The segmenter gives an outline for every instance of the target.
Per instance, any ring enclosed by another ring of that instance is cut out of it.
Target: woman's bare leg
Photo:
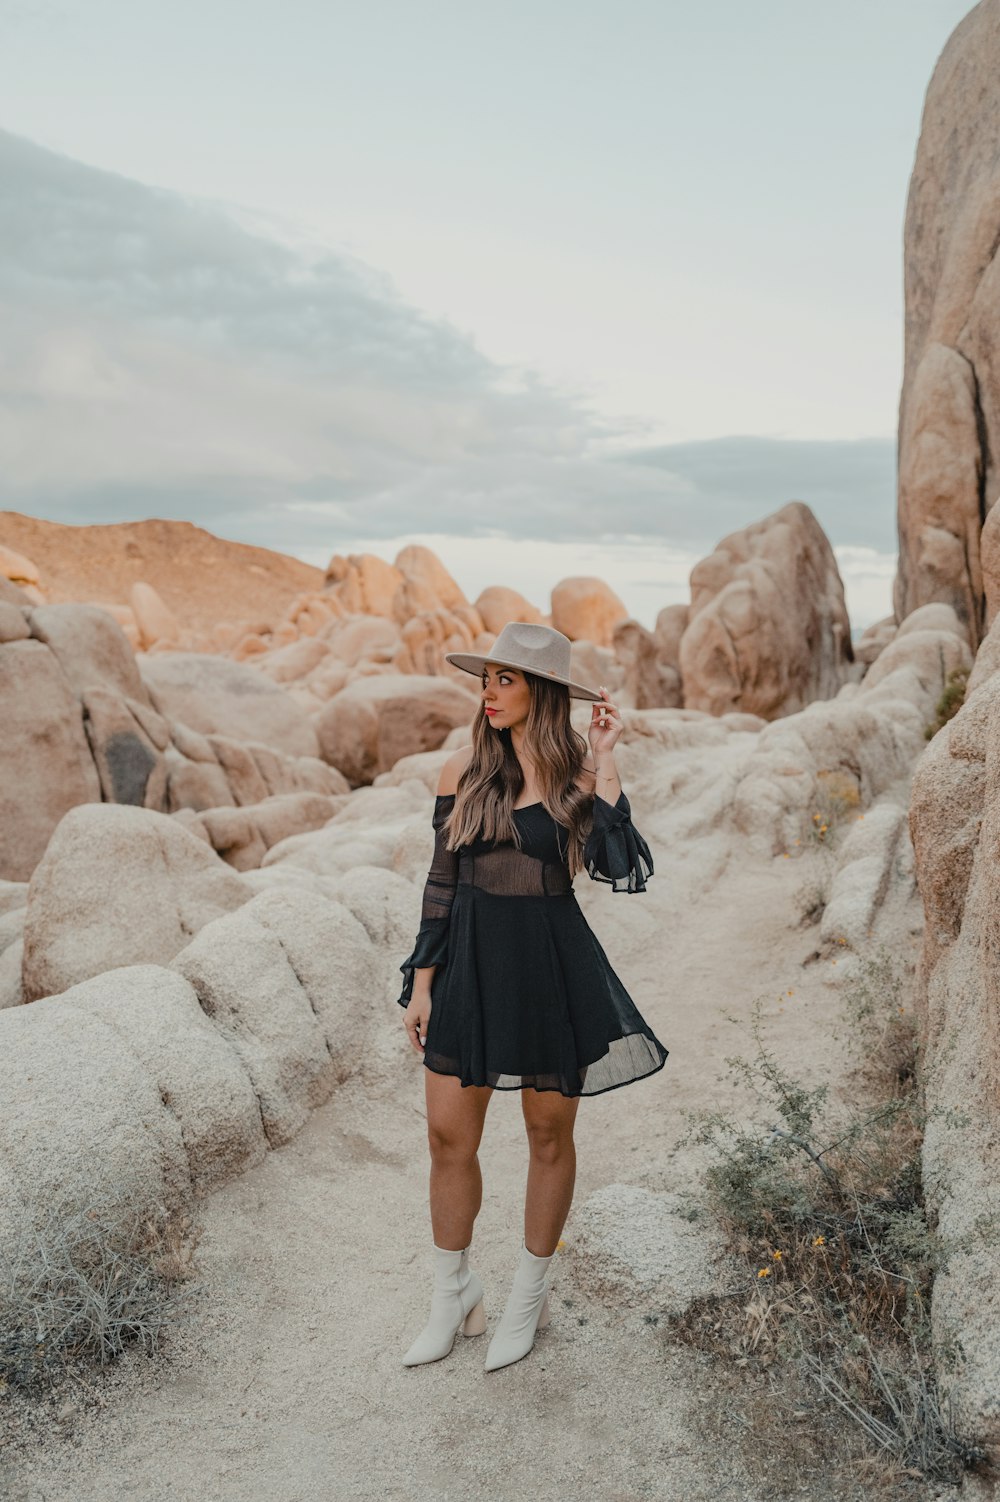
[[[576,1170],[576,1156],[573,1132],[580,1097],[565,1097],[555,1091],[536,1092],[532,1087],[521,1090],[523,1112],[530,1151],[525,1206],[524,1241],[528,1251],[541,1258],[554,1253],[572,1202]]]
[[[487,1109],[493,1093],[492,1086],[462,1086],[457,1077],[441,1074],[424,1067],[429,1148],[431,1155],[430,1184],[430,1209],[434,1244],[442,1249],[461,1250],[471,1243],[474,1222],[482,1203],[482,1179],[478,1154]]]

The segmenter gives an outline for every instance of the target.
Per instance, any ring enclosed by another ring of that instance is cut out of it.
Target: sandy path
[[[117,1502],[125,1498],[295,1502],[331,1499],[559,1499],[583,1493],[604,1502],[649,1498],[750,1502],[754,1495],[734,1454],[702,1454],[690,1420],[690,1402],[713,1400],[695,1356],[667,1340],[642,1299],[599,1301],[575,1287],[566,1258],[555,1258],[553,1321],[527,1359],[493,1374],[481,1369],[487,1339],[463,1339],[443,1362],[406,1370],[398,1359],[426,1318],[430,1242],[422,1065],[409,1051],[385,1079],[353,1080],[317,1112],[297,1139],[202,1204],[201,1285],[190,1323],[171,1339],[163,1361],[129,1356],[101,1411],[82,1414],[64,1438],[53,1429],[40,1449],[9,1456],[0,1477],[12,1502]],[[771,997],[772,1037],[791,1065],[813,1076],[829,1062],[828,1024],[838,1009],[829,960],[801,967],[816,942],[816,929],[797,927],[797,894],[816,873],[818,854],[752,863],[737,842],[723,873],[712,872],[710,897],[699,896],[709,870],[664,852],[645,897],[649,940],[623,948],[617,914],[626,897],[603,888],[587,915],[640,1008],[672,1052],[662,1072],[581,1103],[577,1125],[578,1172],[574,1210],[595,1190],[612,1181],[674,1191],[694,1182],[692,1156],[675,1151],[685,1109],[724,1099],[723,1057],[747,1046],[724,1012],[746,1014],[755,995]],[[472,1248],[485,1284],[489,1330],[500,1313],[519,1245],[526,1150],[518,1093],[495,1094],[480,1152],[486,1191]]]

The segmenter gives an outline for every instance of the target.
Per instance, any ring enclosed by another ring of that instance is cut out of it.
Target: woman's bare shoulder
[[[454,794],[457,790],[458,781],[469,763],[473,753],[473,747],[469,745],[458,749],[449,757],[440,770],[438,787],[437,791],[439,796]]]

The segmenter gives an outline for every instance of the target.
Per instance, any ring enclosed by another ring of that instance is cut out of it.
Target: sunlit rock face
[[[996,355],[1000,325],[1000,162],[995,151],[1000,125],[1000,3],[985,0],[958,26],[941,55],[928,89],[908,199],[905,229],[905,365],[900,407],[898,516],[900,544],[894,603],[897,620],[928,602],[941,601],[954,607],[975,650],[993,616],[980,541],[984,521],[997,498],[1000,431],[1000,372]]]
[[[831,546],[810,508],[794,500],[772,515],[724,538],[692,571],[689,619],[680,642],[679,659],[685,706],[717,715],[738,710],[770,719],[798,711],[815,700],[833,697],[847,679],[853,658],[843,586]]]

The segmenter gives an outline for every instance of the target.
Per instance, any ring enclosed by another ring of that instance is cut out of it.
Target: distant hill
[[[158,519],[115,524],[74,526],[47,521],[5,510],[0,513],[0,542],[31,559],[38,567],[44,592],[50,602],[86,601],[127,604],[132,584],[141,579],[154,587],[182,624],[207,632],[219,621],[252,621],[272,629],[297,593],[323,589],[324,571],[276,551],[221,539],[190,522]]]

